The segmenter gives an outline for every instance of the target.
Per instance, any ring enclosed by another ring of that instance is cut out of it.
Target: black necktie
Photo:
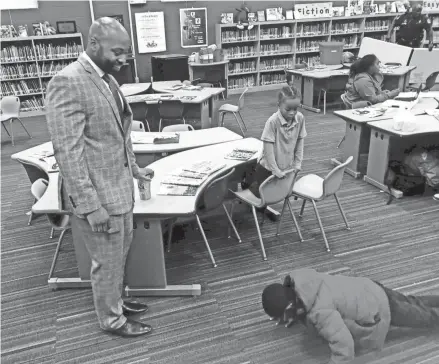
[[[103,74],[102,78],[109,86],[111,92],[114,98],[120,115],[121,121],[123,121],[123,108],[121,100],[119,93],[117,89],[117,85],[115,83],[110,77],[108,74]]]

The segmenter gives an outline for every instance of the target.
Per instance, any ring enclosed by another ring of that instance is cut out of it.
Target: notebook
[[[257,150],[250,150],[234,149],[232,152],[228,153],[225,157],[225,159],[240,160],[244,160],[242,161],[248,160],[253,157]]]
[[[401,101],[405,101],[409,102],[417,100],[422,89],[422,85],[420,85],[417,90],[418,91],[408,92],[404,92],[400,93],[396,98],[395,96],[395,100]]]

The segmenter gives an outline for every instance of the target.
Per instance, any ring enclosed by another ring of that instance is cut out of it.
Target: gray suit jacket
[[[85,57],[80,56],[77,61],[69,65],[51,79],[47,89],[46,104],[46,118],[60,172],[59,194],[63,208],[81,217],[103,206],[111,216],[127,213],[132,209],[134,201],[134,191],[133,176],[138,177],[139,169],[136,163],[130,136],[132,117],[131,109],[121,93],[124,103],[124,114],[122,120],[111,92]]]

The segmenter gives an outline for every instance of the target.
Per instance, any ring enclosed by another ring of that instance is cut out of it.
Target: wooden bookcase
[[[225,57],[229,60],[229,68],[227,84],[229,94],[241,93],[246,86],[252,91],[260,91],[274,89],[279,89],[279,84],[284,83],[285,79],[284,69],[293,66],[298,63],[305,62],[311,65],[319,63],[319,48],[318,43],[324,41],[345,41],[345,50],[356,54],[359,50],[363,37],[369,37],[384,40],[390,26],[394,19],[401,14],[395,13],[388,13],[384,14],[371,14],[342,17],[256,22],[252,30],[238,30],[235,24],[216,24],[216,47],[223,49]],[[429,14],[433,19],[434,29],[439,30],[439,13]]]
[[[21,102],[21,110],[20,114],[23,116],[32,116],[44,114],[44,101],[47,84],[55,74],[70,63],[76,60],[83,50],[83,42],[81,33],[76,33],[72,34],[61,34],[49,36],[35,36],[11,38],[1,38],[1,69],[0,80],[2,84],[0,97],[8,96],[10,95],[19,97]]]

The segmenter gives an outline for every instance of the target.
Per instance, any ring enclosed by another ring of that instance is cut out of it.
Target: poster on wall
[[[135,13],[135,23],[136,23],[138,51],[140,53],[153,53],[166,51],[166,43],[164,19],[164,13],[162,12],[157,12]]]
[[[208,46],[207,29],[207,8],[189,8],[187,9],[180,9],[180,21],[181,43],[182,48],[199,47]]]

